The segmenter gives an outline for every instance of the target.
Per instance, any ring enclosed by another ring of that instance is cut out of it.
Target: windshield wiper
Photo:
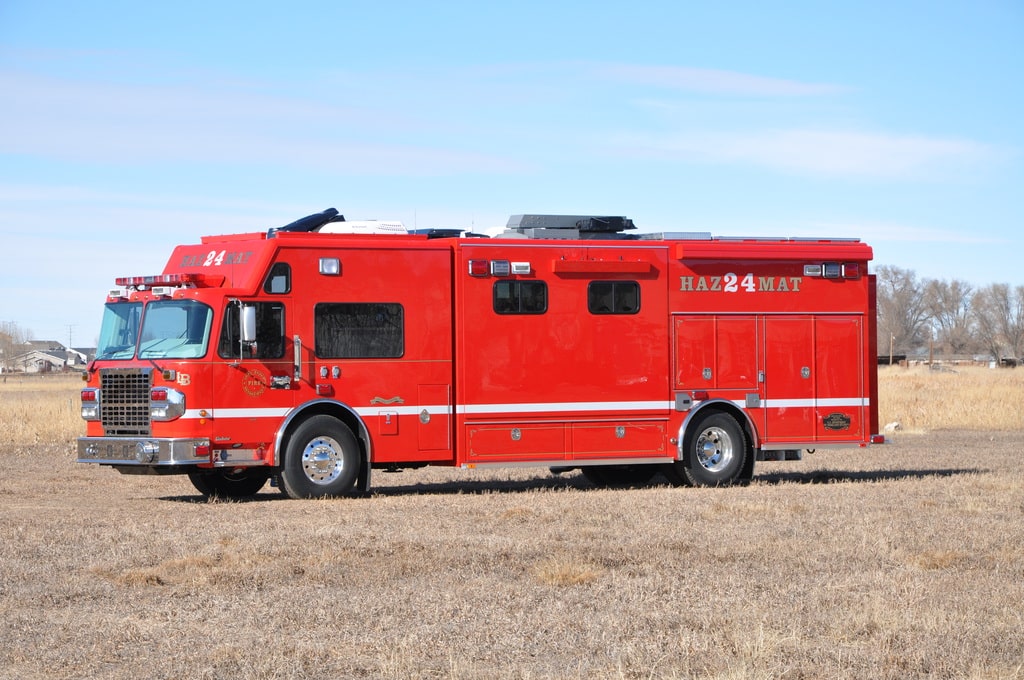
[[[134,344],[127,344],[110,348],[95,358],[100,359],[106,359],[119,358],[123,359],[132,357],[133,352],[129,352],[126,356],[116,356],[128,350],[134,350]]]

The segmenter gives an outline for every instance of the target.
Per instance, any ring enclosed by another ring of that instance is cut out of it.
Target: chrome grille
[[[152,370],[147,368],[109,368],[100,370],[101,423],[107,436],[147,436],[151,435],[150,422],[150,398]]]

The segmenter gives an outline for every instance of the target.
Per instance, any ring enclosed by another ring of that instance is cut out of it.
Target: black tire
[[[687,477],[680,472],[682,466],[677,466],[677,462],[661,465],[661,471],[672,486],[681,487],[692,487],[693,485]]]
[[[743,471],[749,447],[743,430],[734,417],[724,413],[716,412],[707,414],[688,427],[684,437],[683,460],[674,462],[676,471],[691,486],[728,486],[738,481]]]
[[[188,477],[195,488],[206,497],[233,498],[244,498],[253,496],[261,490],[271,476],[271,469],[263,467],[242,467],[244,468],[222,469],[189,473]]]
[[[335,418],[325,415],[315,415],[300,424],[289,438],[279,478],[282,491],[291,498],[310,498],[336,496],[352,492],[358,477],[361,458],[358,443],[350,428]]]
[[[585,466],[581,468],[583,476],[595,486],[601,487],[622,488],[637,487],[647,485],[659,471],[658,465],[636,464],[638,465],[611,465]]]

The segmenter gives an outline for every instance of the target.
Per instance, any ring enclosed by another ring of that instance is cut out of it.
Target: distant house
[[[51,340],[30,340],[25,343],[26,347],[32,350],[55,351],[62,351],[66,349],[62,343]]]
[[[10,363],[13,370],[28,373],[45,373],[63,371],[68,365],[67,353],[63,350],[48,350],[32,349],[14,357]]]
[[[15,355],[7,363],[7,370],[28,373],[44,373],[64,371],[77,366],[85,366],[95,354],[95,350],[91,348],[67,348],[57,341],[33,341],[27,343],[22,347],[26,350]]]
[[[83,365],[87,364],[95,358],[96,348],[77,347],[79,348],[67,348],[70,365]]]

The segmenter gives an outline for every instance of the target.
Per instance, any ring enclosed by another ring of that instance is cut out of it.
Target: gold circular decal
[[[245,393],[252,397],[260,396],[267,388],[268,384],[268,378],[265,373],[257,369],[247,369],[242,381],[242,386]]]

